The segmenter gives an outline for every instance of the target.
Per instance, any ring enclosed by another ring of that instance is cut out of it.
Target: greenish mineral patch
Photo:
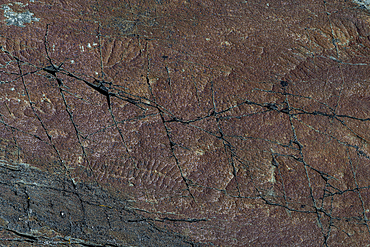
[[[10,6],[14,5],[11,3],[8,4],[5,4],[1,6],[4,11],[4,16],[6,19],[5,21],[7,25],[13,25],[21,27],[24,27],[24,23],[30,23],[33,21],[39,21],[40,19],[33,16],[34,14],[27,10],[23,12],[15,12]],[[20,5],[20,3],[16,3],[14,4]],[[24,7],[23,3],[20,7]]]
[[[364,7],[369,10],[370,10],[370,0],[353,0],[354,3],[358,4],[363,7]]]

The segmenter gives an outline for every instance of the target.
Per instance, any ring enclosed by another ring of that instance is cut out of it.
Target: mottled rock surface
[[[2,17],[0,25],[0,201],[0,240],[2,245],[11,246],[55,245],[96,246],[364,246],[370,242],[369,216],[370,210],[369,178],[370,64],[370,15],[365,1],[228,1],[216,0],[188,1],[85,1],[35,1],[1,2]]]
[[[136,213],[137,210],[130,205],[129,200],[120,200],[98,186],[80,184],[76,185],[66,178],[49,174],[24,164],[16,164],[0,161],[1,187],[1,196],[0,200],[1,212],[0,228],[1,227],[0,240],[1,246],[13,246],[18,242],[21,247],[27,242],[38,246],[58,246],[62,245],[83,246],[197,246],[184,237],[156,227],[152,221]]]

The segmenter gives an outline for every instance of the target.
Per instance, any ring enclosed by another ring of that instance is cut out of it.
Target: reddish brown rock
[[[130,209],[141,215],[137,221],[151,222],[159,229],[166,229],[186,244],[200,244],[221,246],[363,246],[369,242],[369,183],[367,167],[370,156],[368,144],[369,114],[369,19],[367,9],[349,1],[303,1],[297,2],[271,1],[129,1],[80,1],[28,2],[2,5],[4,16],[0,29],[2,51],[0,55],[1,70],[0,74],[1,158],[7,164],[27,163],[55,179],[64,179],[71,184],[88,188],[75,193],[81,196],[91,197],[95,193],[91,186],[110,192],[109,196],[120,202],[130,203]],[[87,229],[101,224],[105,236],[117,245],[122,244],[121,231],[110,230],[109,219],[102,217],[108,211],[96,210],[97,220],[91,223],[82,213],[79,237],[85,241],[95,241],[96,232]],[[15,230],[7,213],[2,210],[2,233],[32,234],[33,225]],[[53,224],[44,216],[49,228],[65,236],[75,234]],[[27,217],[41,216],[42,206],[33,209],[32,202],[25,212]],[[25,201],[40,200],[38,194]],[[142,245],[138,240],[133,239],[129,244]],[[4,179],[6,185],[11,187],[15,183]]]

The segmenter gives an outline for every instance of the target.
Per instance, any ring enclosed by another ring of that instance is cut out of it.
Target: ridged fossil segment
[[[369,241],[369,173],[367,167],[370,158],[369,141],[369,17],[367,11],[352,2],[336,1],[302,1],[298,2],[268,1],[148,1],[142,2],[80,1],[29,2],[27,9],[38,21],[24,23],[24,27],[11,25],[4,19],[0,25],[0,155],[5,170],[18,171],[20,163],[28,164],[48,178],[65,180],[57,186],[68,186],[68,193],[75,191],[73,200],[54,193],[55,205],[64,205],[62,218],[71,211],[80,232],[75,233],[65,225],[57,227],[43,214],[40,197],[48,197],[50,192],[30,194],[21,202],[27,204],[24,217],[34,222],[49,222],[49,228],[64,237],[69,236],[102,244],[129,244],[141,246],[140,237],[125,241],[121,237],[127,224],[138,224],[149,231],[161,229],[175,238],[173,245],[262,246],[361,246]],[[40,223],[19,229],[13,228],[15,220],[0,210],[0,237],[5,238],[45,227]],[[112,220],[108,217],[124,203],[124,208],[135,214],[136,219]],[[99,242],[91,226],[96,227],[107,236],[105,242]],[[4,181],[9,191],[15,183],[8,175]],[[30,182],[21,184],[26,196],[31,186]],[[101,195],[96,203],[90,202],[95,192]],[[11,175],[20,178],[30,172]],[[78,203],[84,210],[73,209]],[[95,220],[85,214],[96,214]],[[38,236],[33,242],[43,243]],[[50,204],[43,210],[52,210]]]

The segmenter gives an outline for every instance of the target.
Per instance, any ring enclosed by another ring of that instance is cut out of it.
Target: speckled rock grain
[[[0,151],[1,159],[14,165],[26,163],[55,180],[62,179],[73,185],[86,188],[78,195],[90,197],[95,193],[91,186],[95,186],[115,200],[130,204],[129,209],[140,217],[136,221],[122,220],[126,223],[149,222],[159,230],[153,236],[163,231],[185,244],[231,246],[364,246],[370,239],[368,219],[370,207],[368,162],[370,157],[369,140],[369,14],[367,10],[349,1],[79,1],[36,1],[16,5],[19,12],[29,11],[38,20],[19,26],[6,24],[5,16],[0,25],[0,64]],[[111,236],[117,246],[121,244],[104,217],[111,208],[91,209],[98,218],[89,225],[96,227],[100,225],[105,236]],[[31,223],[21,229],[9,224],[9,213],[0,210],[1,234],[9,234],[9,230],[31,234],[34,227]],[[24,211],[30,223],[39,197],[50,197],[50,192],[26,195],[29,206]],[[53,223],[47,213],[42,220],[54,232],[66,235],[67,225]],[[75,238],[95,242],[97,233],[81,226]],[[79,203],[70,200],[66,213]],[[66,201],[62,194],[56,194],[55,201]],[[80,212],[81,222],[91,219]],[[55,64],[55,74],[45,67]],[[129,244],[140,246],[139,237]],[[12,186],[4,174],[4,184]]]

